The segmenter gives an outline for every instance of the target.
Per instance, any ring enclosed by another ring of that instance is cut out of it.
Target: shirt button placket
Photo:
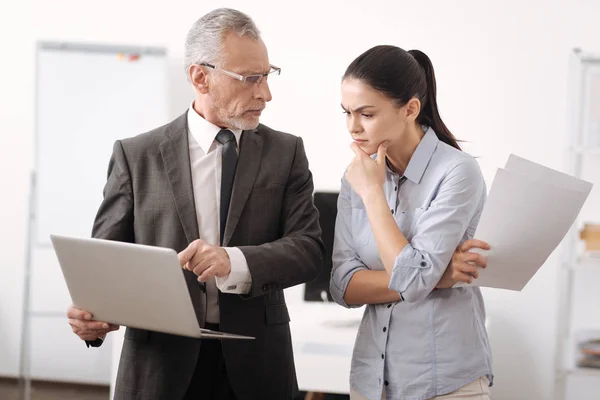
[[[379,378],[378,382],[378,386],[381,387],[382,381],[386,377],[385,360],[385,351],[387,347],[387,343],[389,335],[388,327],[391,319],[391,309],[392,308],[388,307],[384,310],[388,311],[387,320],[387,325],[382,327],[383,343],[381,354],[381,376],[384,378]]]
[[[387,311],[387,321],[386,326],[381,327],[382,331],[383,339],[380,343],[382,343],[382,347],[380,356],[381,364],[381,374],[378,380],[378,387],[385,391],[385,387],[382,387],[385,382],[386,387],[389,383],[386,379],[385,360],[386,359],[385,352],[387,347],[387,343],[389,335],[388,327],[390,323],[391,318],[392,304],[388,304],[384,310]],[[392,176],[393,191],[388,194],[388,204],[393,207],[390,208],[391,214],[395,216],[399,201],[398,196],[398,190],[400,183],[400,179],[398,175],[394,174]]]
[[[394,183],[394,209],[397,210],[398,206],[399,199],[398,192],[399,183],[399,179],[396,179]]]
[[[391,205],[395,204],[395,192],[389,192],[391,193],[386,193],[388,203],[390,206],[391,207]],[[392,178],[392,184],[394,184],[395,185],[393,176]],[[390,208],[390,209],[393,215],[394,211],[392,208]]]

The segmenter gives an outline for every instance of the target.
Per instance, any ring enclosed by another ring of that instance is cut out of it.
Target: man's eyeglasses
[[[237,80],[250,84],[260,84],[264,78],[266,79],[270,75],[280,75],[281,71],[281,68],[271,65],[269,72],[260,74],[245,75],[241,75],[236,73],[216,66],[211,64],[206,63],[202,63],[198,65],[204,66],[210,68],[214,70],[218,70],[232,77]]]

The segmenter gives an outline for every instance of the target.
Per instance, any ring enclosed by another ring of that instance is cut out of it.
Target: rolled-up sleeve
[[[330,293],[335,302],[347,308],[356,308],[363,305],[349,305],[345,302],[344,297],[347,287],[352,277],[357,271],[369,269],[359,259],[354,248],[354,243],[352,233],[352,209],[350,197],[352,192],[349,185],[344,176],[338,200],[333,250],[332,255],[332,271],[330,283]]]
[[[415,223],[412,239],[401,251],[395,260],[390,281],[389,288],[400,293],[405,301],[414,302],[424,299],[437,285],[450,261],[455,250],[466,234],[470,222],[481,213],[484,204],[486,193],[486,187],[479,167],[476,161],[468,157],[452,168],[441,182],[439,189],[429,208],[421,214]]]

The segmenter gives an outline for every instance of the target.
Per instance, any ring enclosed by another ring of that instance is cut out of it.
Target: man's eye
[[[257,83],[262,77],[262,75],[251,75],[246,77],[246,82],[251,83]]]

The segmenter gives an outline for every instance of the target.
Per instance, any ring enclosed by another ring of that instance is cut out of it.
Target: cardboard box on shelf
[[[586,223],[583,228],[580,232],[580,238],[584,241],[585,245],[585,252],[600,252],[600,224],[590,224]]]

